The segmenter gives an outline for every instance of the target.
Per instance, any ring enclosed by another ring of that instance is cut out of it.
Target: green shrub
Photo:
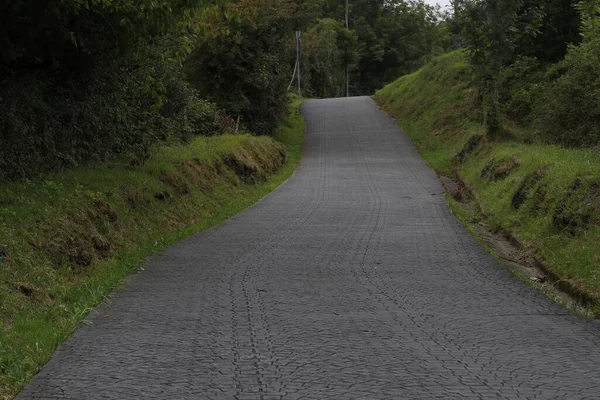
[[[273,135],[287,111],[287,96],[286,89],[292,72],[283,61],[287,53],[285,46],[287,39],[293,34],[294,22],[294,4],[287,0],[277,0],[259,1],[253,0],[231,4],[230,9],[217,12],[202,22],[204,29],[200,35],[195,49],[186,63],[185,70],[190,80],[202,96],[214,102],[229,115],[235,118],[240,117],[243,125],[253,133],[263,135]]]
[[[600,222],[600,186],[597,181],[597,177],[579,177],[572,183],[564,197],[558,205],[552,217],[552,224],[557,229],[575,236],[580,235],[592,226]]]
[[[144,161],[148,156],[150,147],[158,140],[185,140],[192,134],[212,134],[221,130],[223,117],[213,104],[200,100],[181,72],[180,62],[189,54],[191,38],[194,34],[194,20],[205,2],[201,0],[82,1],[78,0],[15,0],[2,7],[0,18],[0,144],[0,181],[34,178],[88,161],[101,160],[116,154],[131,154],[135,163]]]
[[[539,121],[537,127],[541,134],[547,137],[549,141],[570,146],[587,146],[600,144],[600,37],[570,49],[565,59],[549,71],[548,77],[552,80],[536,112],[536,116]]]
[[[206,2],[202,0],[86,0],[11,0],[2,6],[0,21],[0,65],[38,70],[48,68],[59,70],[66,76],[75,72],[90,71],[108,59],[136,53],[150,41],[158,40],[163,37],[189,28],[193,16]]]
[[[515,122],[527,125],[531,122],[532,111],[536,107],[539,98],[545,89],[544,80],[544,72],[541,64],[535,57],[519,57],[516,61],[504,69],[500,78],[501,91],[500,92],[500,102],[502,105],[502,111],[506,117]]]
[[[155,62],[130,68],[112,63],[83,74],[66,82],[48,71],[13,73],[0,85],[0,181],[7,181],[37,178],[49,173],[78,165],[85,162],[103,160],[112,155],[129,155],[137,163],[145,161],[154,142],[168,140],[185,141],[193,134],[209,135],[221,131],[221,115],[213,104],[201,100],[185,80],[183,74],[165,62]]]

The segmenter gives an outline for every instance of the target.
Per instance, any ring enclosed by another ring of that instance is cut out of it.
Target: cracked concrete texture
[[[308,101],[302,108],[308,124],[303,166],[291,180],[254,206],[217,227],[188,238],[148,261],[143,270],[115,295],[113,301],[89,317],[93,325],[83,327],[64,344],[18,399],[347,399],[556,398],[567,399],[600,398],[600,324],[573,315],[514,278],[476,243],[446,206],[440,182],[415,151],[406,135],[367,97]]]

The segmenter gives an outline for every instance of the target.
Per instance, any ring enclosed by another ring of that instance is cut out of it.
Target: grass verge
[[[456,195],[467,194],[477,205],[478,212],[460,216],[463,222],[484,222],[498,232],[509,233],[526,246],[526,251],[543,260],[550,273],[557,277],[559,286],[581,293],[596,315],[600,315],[600,216],[600,157],[597,149],[568,149],[552,145],[526,144],[518,140],[491,141],[486,137],[483,125],[477,122],[480,108],[479,92],[465,54],[458,51],[437,58],[416,73],[402,77],[374,94],[375,100],[394,117],[412,139],[421,155],[439,174],[459,178],[465,185]]]
[[[50,358],[57,347],[74,331],[84,318],[114,288],[146,258],[160,251],[170,244],[199,231],[214,226],[252,204],[290,177],[299,164],[304,133],[304,120],[298,111],[301,101],[296,99],[291,106],[291,113],[274,138],[245,135],[227,135],[212,137],[198,137],[191,144],[159,148],[150,160],[138,167],[122,162],[114,162],[72,170],[50,177],[44,182],[29,182],[0,186],[0,399],[11,399]]]

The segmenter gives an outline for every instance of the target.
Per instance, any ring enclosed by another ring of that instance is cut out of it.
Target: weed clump
[[[485,166],[482,171],[481,176],[491,181],[497,181],[505,178],[509,176],[511,172],[520,166],[520,162],[517,158],[509,157],[504,157],[497,159],[491,159]]]
[[[287,162],[287,155],[283,145],[273,142],[270,143],[271,151],[265,151],[265,148],[250,147],[246,150],[241,150],[224,154],[221,158],[223,163],[232,170],[241,181],[247,183],[254,183],[265,180],[270,173],[278,169]]]
[[[176,193],[180,195],[185,195],[190,193],[190,185],[184,175],[183,171],[178,170],[174,170],[163,173],[161,181],[175,189]]]
[[[538,169],[533,173],[527,176],[523,181],[515,193],[511,201],[512,206],[516,209],[519,209],[530,197],[534,197],[539,200],[543,200],[544,194],[543,190],[540,185],[539,185],[546,173],[546,169]]]
[[[472,136],[471,136],[467,142],[461,150],[456,157],[459,162],[463,162],[469,154],[473,152],[485,136],[482,134],[477,134]]]
[[[9,254],[5,246],[0,245],[0,261],[7,261],[11,259]]]
[[[571,186],[554,213],[552,219],[553,226],[574,236],[580,235],[593,225],[600,223],[600,184],[592,179],[580,177],[576,179]]]
[[[54,268],[59,268],[63,266],[68,266],[78,268],[90,266],[96,259],[102,259],[110,257],[118,246],[119,238],[117,234],[120,229],[118,222],[118,214],[108,202],[100,199],[93,199],[85,211],[70,214],[66,218],[52,219],[45,221],[40,247],[44,250]]]

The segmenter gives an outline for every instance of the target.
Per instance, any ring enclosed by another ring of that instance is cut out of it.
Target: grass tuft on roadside
[[[246,134],[196,138],[191,144],[158,148],[144,165],[134,166],[127,162],[117,161],[70,170],[47,178],[44,182],[26,182],[0,186],[0,399],[11,399],[50,358],[55,349],[72,333],[90,311],[96,307],[120,282],[149,256],[160,251],[170,244],[201,230],[214,226],[257,201],[290,177],[299,164],[304,133],[304,121],[299,112],[300,99],[293,99],[288,118],[274,137],[257,137]]]
[[[545,262],[550,271],[562,281],[591,298],[600,299],[600,201],[600,156],[597,149],[568,149],[553,145],[527,144],[517,139],[522,136],[516,127],[514,139],[493,142],[486,137],[484,125],[480,123],[480,95],[465,53],[457,51],[437,58],[416,73],[402,77],[377,92],[374,97],[380,106],[393,116],[412,139],[417,149],[425,159],[439,174],[459,178],[463,181],[471,199],[477,203],[479,212],[469,214],[468,221],[473,222],[483,221],[497,231],[510,233]],[[593,304],[596,314],[600,316],[600,300]],[[463,222],[468,219],[465,215],[460,215]]]

